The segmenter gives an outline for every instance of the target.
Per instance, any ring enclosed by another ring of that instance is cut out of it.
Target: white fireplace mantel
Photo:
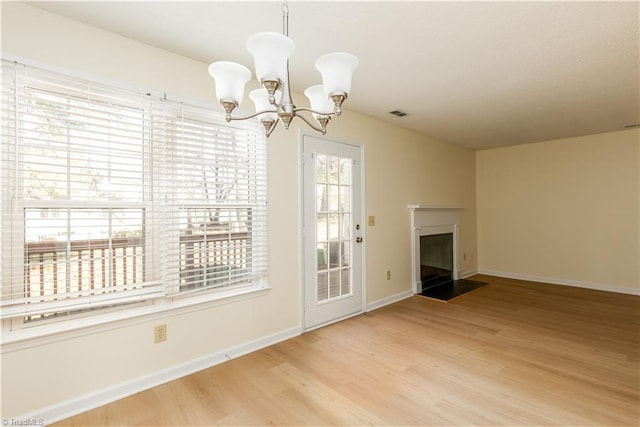
[[[413,229],[426,226],[445,225],[449,225],[458,224],[459,212],[463,209],[461,206],[451,205],[419,204],[409,204],[408,207],[411,211],[411,228]]]
[[[445,233],[453,233],[453,276],[454,280],[458,280],[458,263],[457,258],[459,213],[464,208],[454,205],[414,204],[409,204],[408,207],[411,211],[412,257],[412,278],[415,293],[421,293],[420,262],[420,236]]]

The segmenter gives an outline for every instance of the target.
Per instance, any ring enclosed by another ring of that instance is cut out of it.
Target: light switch
[[[368,219],[368,226],[375,226],[375,216],[369,216]]]

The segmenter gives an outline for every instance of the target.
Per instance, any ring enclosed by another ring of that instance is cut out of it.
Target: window
[[[173,135],[168,157],[160,167],[166,174],[163,199],[169,204],[164,226],[174,243],[166,254],[167,258],[163,265],[168,271],[168,293],[188,293],[205,289],[219,289],[235,286],[250,285],[256,277],[265,274],[267,267],[266,178],[266,144],[257,144],[264,138],[253,128],[226,127],[212,120],[208,111],[183,105],[172,113],[172,128]]]
[[[137,303],[152,304],[161,298],[165,308],[175,296],[200,294],[205,291],[255,286],[267,273],[266,218],[266,143],[256,123],[230,126],[217,114],[206,109],[84,81],[14,63],[2,61],[2,147],[0,157],[2,186],[1,207],[2,248],[0,267],[2,282],[2,315],[22,327],[76,314],[100,315],[106,308],[129,307]]]

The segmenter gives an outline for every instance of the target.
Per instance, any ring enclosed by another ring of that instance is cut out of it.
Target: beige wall
[[[638,293],[640,286],[640,227],[640,178],[639,165],[640,129],[629,130],[481,151],[477,152],[478,263],[480,271],[498,272],[502,274],[547,279],[591,287]]]
[[[162,319],[168,326],[168,341],[159,346],[152,343],[153,320],[121,326],[117,328],[20,350],[2,349],[2,417],[27,413],[209,355],[231,347],[297,327],[301,324],[301,288],[299,206],[299,133],[295,125],[288,133],[279,128],[269,140],[270,285],[272,289],[263,296]],[[371,303],[411,289],[409,213],[407,203],[454,204],[464,206],[461,223],[460,252],[469,255],[459,268],[464,272],[476,269],[475,170],[475,153],[348,111],[333,122],[328,136],[365,145],[366,215],[376,215],[376,226],[366,228],[366,253],[367,301]],[[214,100],[213,84],[207,73],[207,65],[38,10],[25,4],[2,2],[2,50],[11,54],[118,82],[209,102]],[[392,270],[392,280],[386,281],[386,270]]]

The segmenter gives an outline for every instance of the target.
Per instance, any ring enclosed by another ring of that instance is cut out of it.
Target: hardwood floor
[[[639,369],[640,297],[567,287],[548,285],[478,275],[472,279],[490,282],[487,286],[447,303],[417,296],[315,331],[62,421],[58,425],[444,425],[599,425],[638,426],[640,422]]]

